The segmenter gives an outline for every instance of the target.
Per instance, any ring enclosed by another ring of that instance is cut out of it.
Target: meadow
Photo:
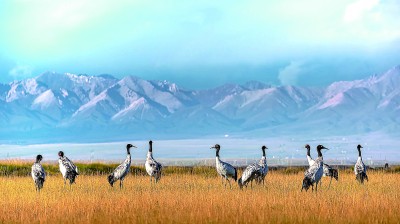
[[[271,170],[266,178],[266,187],[256,185],[240,191],[236,183],[230,189],[223,186],[213,167],[165,167],[165,175],[157,185],[151,184],[142,167],[132,167],[131,172],[127,177],[122,190],[117,187],[111,188],[106,181],[106,175],[116,164],[78,164],[82,174],[77,179],[77,183],[71,186],[64,187],[63,181],[56,164],[47,164],[45,168],[49,174],[42,191],[38,194],[29,175],[30,164],[16,163],[0,164],[0,223],[196,223],[307,223],[311,222],[342,223],[397,223],[400,218],[400,175],[398,167],[387,170],[369,170],[370,181],[363,185],[358,184],[350,168],[340,169],[339,182],[332,181],[332,187],[327,189],[329,180],[324,177],[322,187],[317,193],[300,191],[303,177],[303,168],[283,168]]]

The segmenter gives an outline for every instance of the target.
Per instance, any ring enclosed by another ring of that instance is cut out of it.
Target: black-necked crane
[[[79,174],[77,166],[70,160],[65,156],[63,151],[59,151],[58,154],[59,158],[58,163],[59,161],[59,168],[64,180],[64,185],[66,184],[66,180],[68,179],[70,184],[70,186],[74,183],[76,178]]]
[[[112,188],[115,181],[120,180],[120,189],[122,189],[124,179],[129,172],[131,164],[131,157],[130,150],[132,147],[135,148],[137,147],[131,144],[127,144],[126,146],[127,154],[126,158],[123,163],[120,164],[108,177],[108,181]]]
[[[150,139],[149,144],[149,151],[148,151],[146,160],[145,165],[146,171],[150,177],[150,182],[152,182],[152,178],[154,178],[156,183],[161,179],[162,173],[162,165],[153,158],[153,152],[152,143],[153,143]]]
[[[330,177],[330,182],[328,188],[329,189],[331,185],[332,179],[333,178],[335,178],[336,181],[338,181],[338,170],[332,167],[325,163],[323,165],[323,177]],[[313,165],[315,162],[312,158],[310,154],[310,147],[307,143],[305,146],[305,147],[307,150],[307,158],[309,166]],[[322,181],[320,181],[320,186],[322,183]]]
[[[356,163],[354,167],[354,171],[356,176],[356,180],[363,184],[365,179],[366,180],[368,181],[368,177],[366,171],[366,167],[364,163],[363,162],[361,152],[361,148],[364,148],[360,145],[358,145],[357,148],[359,155]]]
[[[266,156],[265,150],[268,149],[265,145],[260,149],[262,149],[262,153],[263,153],[261,158],[258,164],[261,168],[261,174],[256,180],[256,182],[260,184],[262,181],[263,187],[265,184],[265,178],[268,172],[268,168]]]
[[[320,181],[323,175],[323,159],[321,150],[323,149],[327,149],[327,148],[321,145],[317,146],[318,157],[315,161],[305,172],[301,192],[304,188],[307,191],[311,185],[313,191],[314,186],[314,182],[316,185],[316,192],[317,190],[319,181]]]
[[[228,182],[230,186],[231,189],[232,187],[229,178],[231,178],[235,180],[236,183],[237,179],[237,169],[228,163],[221,161],[219,156],[220,146],[221,145],[217,144],[214,146],[210,148],[212,149],[213,147],[216,151],[216,167],[217,173],[221,176],[223,183],[225,180],[225,185],[224,185],[226,188],[226,182]]]
[[[41,162],[43,158],[42,155],[37,155],[36,157],[36,161],[32,166],[31,171],[31,175],[34,181],[36,189],[36,191],[40,192],[40,191],[43,187],[46,176],[45,171],[40,162]]]
[[[242,189],[244,185],[246,188],[249,182],[252,183],[253,180],[256,180],[262,176],[262,169],[263,169],[259,164],[255,163],[255,164],[248,165],[244,171],[243,172],[242,176],[239,178],[238,183],[238,184],[241,190]],[[252,185],[251,186],[252,188]]]

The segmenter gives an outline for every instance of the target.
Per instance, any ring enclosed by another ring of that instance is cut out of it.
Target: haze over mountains
[[[92,76],[54,73],[48,72],[33,78],[0,85],[0,142],[29,141],[52,142],[112,141],[129,139],[170,138],[194,138],[208,136],[222,136],[226,134],[244,137],[255,137],[289,135],[313,136],[350,135],[380,132],[397,135],[400,131],[400,65],[380,75],[374,75],[361,80],[335,82],[325,88],[286,86],[274,86],[254,81],[242,85],[228,84],[213,89],[201,90],[190,90],[167,81],[150,81],[131,76],[118,79],[109,75]]]

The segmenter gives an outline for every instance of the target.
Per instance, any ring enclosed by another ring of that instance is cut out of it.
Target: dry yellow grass
[[[303,174],[283,174],[279,172],[269,172],[266,183],[267,187],[256,186],[252,189],[239,190],[236,184],[231,189],[224,189],[219,178],[207,177],[200,175],[182,175],[172,174],[164,177],[157,186],[151,186],[148,177],[129,175],[125,181],[125,187],[122,191],[117,188],[112,189],[107,183],[106,176],[79,176],[76,184],[71,189],[63,187],[63,182],[60,175],[48,177],[43,190],[40,194],[36,193],[31,179],[27,177],[0,177],[0,223],[160,223],[297,223],[321,222],[334,223],[398,223],[400,219],[400,175],[380,172],[369,172],[370,182],[363,186],[356,182],[353,174],[342,172],[340,182],[333,181],[331,189],[327,189],[328,179],[324,179],[321,191],[317,194],[309,192],[300,192]]]

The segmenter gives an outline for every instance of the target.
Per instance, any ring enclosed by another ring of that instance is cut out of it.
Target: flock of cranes
[[[265,146],[261,146],[262,156],[258,163],[254,163],[247,166],[238,180],[238,173],[237,168],[228,163],[221,160],[219,154],[221,147],[218,143],[210,149],[215,149],[216,153],[216,170],[222,179],[222,183],[226,187],[228,182],[231,189],[232,187],[230,178],[237,182],[240,188],[247,187],[250,182],[251,188],[253,180],[258,184],[265,185],[265,178],[268,172],[268,168],[265,150],[269,148]],[[315,186],[316,192],[323,176],[330,177],[329,188],[333,177],[338,181],[338,170],[324,163],[322,153],[323,149],[330,150],[322,145],[318,145],[316,149],[318,154],[317,160],[312,159],[310,152],[311,147],[307,144],[305,147],[307,151],[307,159],[310,167],[305,171],[301,191],[306,191],[311,187],[313,192]],[[107,179],[112,188],[115,182],[120,181],[120,188],[123,189],[123,182],[130,169],[131,163],[131,158],[130,149],[137,147],[127,143],[126,149],[127,151],[127,157],[107,178]],[[71,187],[79,173],[77,166],[63,154],[65,153],[61,151],[58,153],[59,159],[59,168],[64,180],[65,186],[68,179]],[[160,181],[162,174],[162,165],[153,158],[153,154],[152,141],[149,141],[149,148],[145,164],[146,171],[150,177],[151,184]],[[35,163],[32,165],[31,174],[35,184],[36,190],[40,191],[43,187],[46,178],[46,174],[41,164],[43,158],[41,155],[37,155]],[[366,171],[366,167],[362,161],[361,150],[362,146],[358,144],[357,148],[359,155],[356,163],[354,167],[354,171],[356,176],[356,180],[363,184],[365,180],[369,181]]]

